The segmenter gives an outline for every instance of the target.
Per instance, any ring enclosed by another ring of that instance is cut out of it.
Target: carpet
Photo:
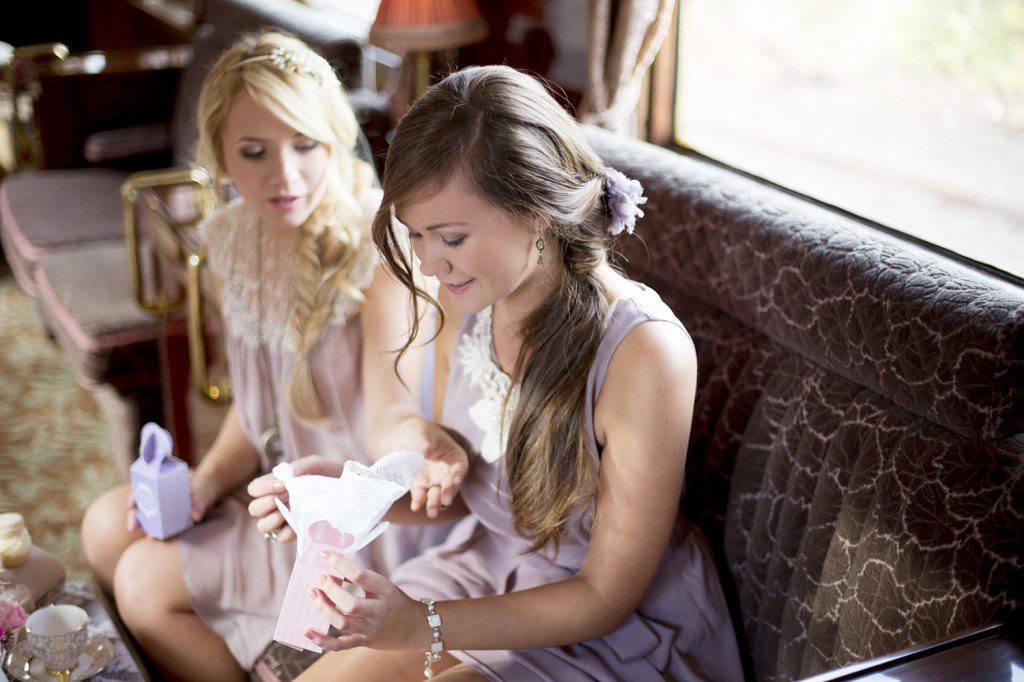
[[[33,300],[20,289],[4,262],[0,261],[0,512],[15,511],[22,514],[35,544],[51,553],[64,563],[69,580],[91,581],[91,575],[80,549],[80,522],[87,505],[106,489],[122,482],[110,452],[109,428],[91,393],[78,385],[59,346],[45,333],[35,313]]]

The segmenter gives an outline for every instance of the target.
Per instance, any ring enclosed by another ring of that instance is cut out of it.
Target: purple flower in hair
[[[635,228],[636,218],[645,216],[639,205],[646,203],[647,199],[643,194],[643,188],[639,181],[629,178],[619,171],[609,166],[605,170],[606,201],[610,215],[608,230],[610,234],[614,236],[618,235],[624,230],[629,234],[633,234]]]

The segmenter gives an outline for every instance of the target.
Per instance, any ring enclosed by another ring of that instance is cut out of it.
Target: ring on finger
[[[439,495],[443,489],[441,485],[439,484],[435,484],[430,487],[433,488],[437,487],[439,491]],[[448,505],[442,503],[439,505],[439,509],[443,511],[447,509]]]
[[[278,535],[276,531],[271,531],[269,532],[264,532],[263,535],[265,539],[269,542],[278,542]]]

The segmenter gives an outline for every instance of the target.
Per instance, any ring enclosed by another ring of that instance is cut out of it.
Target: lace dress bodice
[[[484,434],[480,454],[489,464],[497,461],[505,452],[510,422],[518,402],[519,390],[508,375],[498,367],[493,348],[492,327],[492,309],[489,307],[479,313],[470,333],[464,337],[458,349],[459,362],[470,381],[471,386],[479,387],[482,397],[470,407],[468,413],[473,422]]]
[[[230,330],[252,348],[263,347],[294,351],[294,344],[288,332],[298,268],[297,253],[299,234],[279,236],[261,228],[258,215],[240,201],[232,204],[201,225],[200,234],[207,247],[211,269],[223,282],[221,306]],[[349,279],[357,289],[363,290],[369,285],[377,259],[375,247],[367,235],[360,245],[356,265]],[[327,325],[342,323],[358,312],[360,303],[349,296],[342,294],[337,297]],[[368,226],[374,209],[372,203],[364,207],[364,224]]]

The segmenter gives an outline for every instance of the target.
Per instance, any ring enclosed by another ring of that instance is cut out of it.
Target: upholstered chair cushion
[[[101,242],[53,254],[44,261],[38,277],[40,294],[53,317],[49,320],[59,330],[62,343],[77,374],[86,382],[105,382],[120,385],[138,380],[140,374],[158,376],[160,367],[155,354],[155,342],[167,332],[184,333],[184,326],[180,314],[169,321],[141,308],[133,296],[125,246],[122,242]]]
[[[184,416],[167,414],[166,407],[180,396],[168,396],[166,388],[173,373],[187,372],[187,366],[177,366],[187,331],[181,314],[167,319],[141,309],[133,296],[124,241],[94,243],[51,254],[38,270],[39,297],[45,324],[52,332],[65,354],[78,382],[94,394],[110,425],[112,440],[112,456],[125,475],[129,463],[137,455],[138,435],[143,423],[153,421],[168,425]],[[174,409],[184,409],[178,401]]]
[[[104,169],[70,169],[20,172],[7,177],[0,186],[0,231],[3,237],[4,253],[22,288],[32,296],[37,296],[36,271],[43,259],[51,253],[84,244],[109,240],[123,240],[124,230],[119,188],[128,174],[120,171]]]

